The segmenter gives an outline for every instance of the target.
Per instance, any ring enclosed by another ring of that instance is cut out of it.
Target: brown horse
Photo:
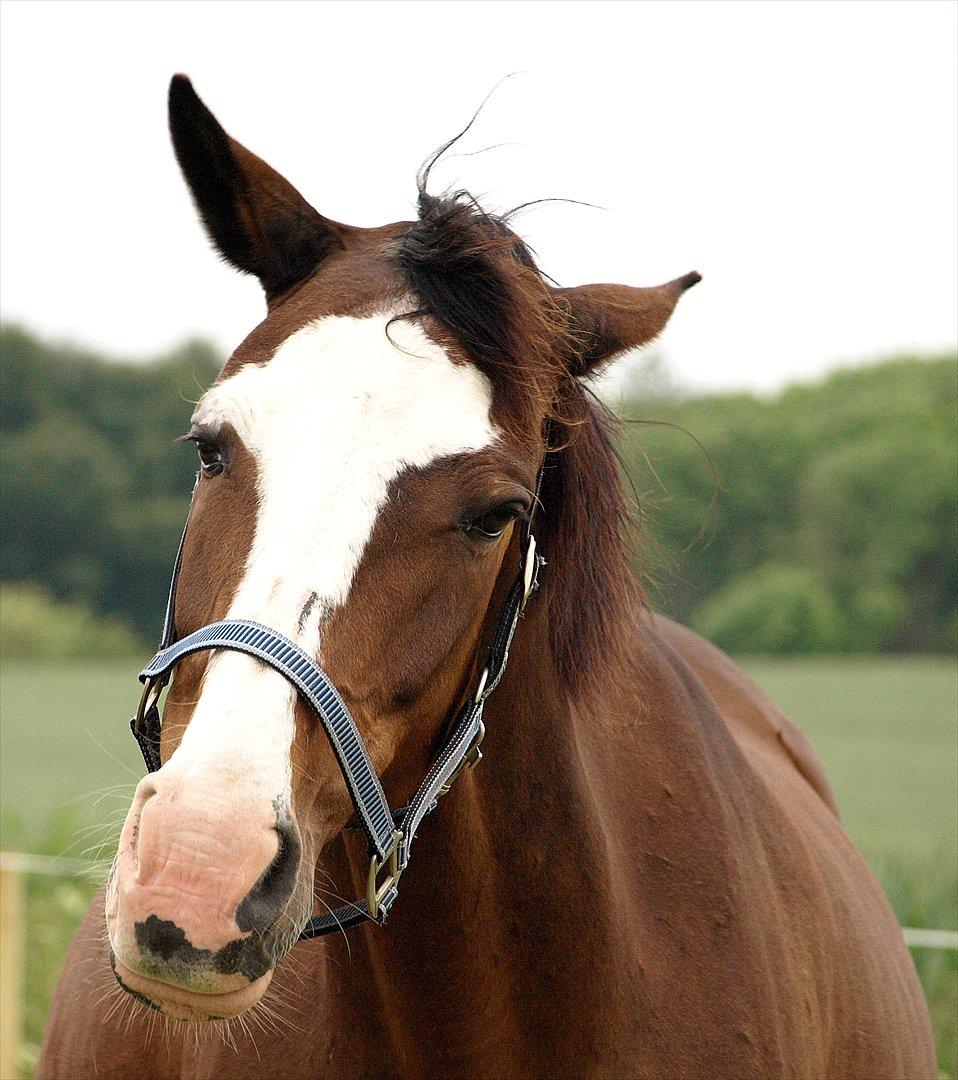
[[[650,612],[629,572],[622,534],[628,515],[607,425],[580,381],[660,332],[694,274],[652,290],[610,285],[552,288],[504,220],[484,213],[464,193],[434,198],[421,185],[418,220],[364,230],[324,219],[288,182],[225,133],[182,76],[171,85],[170,113],[174,147],[209,235],[226,260],[261,280],[269,309],[192,415],[200,465],[175,599],[180,636],[230,614],[270,625],[322,662],[355,717],[393,807],[403,804],[429,767],[446,719],[475,684],[477,661],[516,569],[524,519],[550,561],[519,625],[508,670],[486,710],[485,761],[463,776],[427,824],[389,922],[294,945],[300,928],[334,896],[361,894],[366,867],[349,796],[317,719],[284,678],[251,656],[201,652],[180,663],[165,704],[160,767],[138,785],[107,892],[94,903],[70,950],[53,1004],[38,1074],[43,1078],[420,1077],[935,1077],[930,1022],[913,966],[888,902],[843,830],[819,763],[802,735],[728,658],[689,631]],[[261,932],[247,932],[253,903]]]

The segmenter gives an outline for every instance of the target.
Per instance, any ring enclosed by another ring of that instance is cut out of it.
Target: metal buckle
[[[140,736],[145,735],[143,728],[143,720],[150,708],[157,704],[167,681],[159,678],[151,678],[146,681],[134,719],[134,732]]]
[[[483,740],[485,733],[485,727],[484,722],[480,719],[478,723],[478,728],[469,748],[464,755],[463,760],[456,774],[462,769],[463,765],[474,768],[482,758],[482,753],[480,746]]]
[[[450,791],[453,784],[465,767],[474,768],[483,757],[480,746],[485,734],[485,726],[482,720],[479,720],[476,733],[455,770],[447,779],[436,793],[435,799],[437,800],[445,796]]]
[[[369,917],[375,920],[379,918],[380,906],[390,891],[398,885],[402,872],[398,862],[398,851],[404,834],[399,830],[393,830],[393,846],[381,862],[376,855],[371,857],[367,881],[366,900]],[[382,883],[378,883],[378,876],[384,865],[387,867],[387,877]]]
[[[480,677],[474,697],[474,702],[478,705],[483,699],[483,695],[489,676],[489,671],[488,667],[484,667]]]
[[[538,558],[536,554],[536,542],[534,536],[530,534],[528,540],[528,545],[523,573],[524,587],[523,600],[519,611],[523,611],[530,596],[536,589],[538,585]]]

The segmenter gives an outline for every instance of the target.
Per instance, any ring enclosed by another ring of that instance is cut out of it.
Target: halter
[[[409,862],[412,844],[422,820],[433,811],[466,765],[474,766],[481,757],[484,703],[502,679],[519,618],[530,596],[537,590],[545,559],[537,553],[530,523],[539,497],[545,460],[538,471],[534,503],[521,528],[519,571],[505,599],[474,690],[454,715],[449,726],[450,732],[422,783],[406,806],[392,812],[357,725],[328,674],[296,644],[267,626],[245,619],[221,619],[177,640],[174,622],[174,603],[187,529],[183,531],[175,561],[159,651],[138,676],[144,687],[138,708],[130,724],[149,773],[161,768],[159,699],[178,661],[198,651],[226,649],[251,655],[283,675],[312,709],[323,727],[345,781],[367,842],[370,860],[365,898],[309,920],[299,940],[311,939],[370,920],[381,925],[398,896],[398,882]]]

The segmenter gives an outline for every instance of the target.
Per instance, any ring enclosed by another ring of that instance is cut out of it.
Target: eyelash
[[[482,541],[491,542],[500,538],[504,533],[510,522],[528,516],[528,510],[520,503],[506,503],[490,509],[464,522],[462,528],[466,534]],[[501,526],[497,523],[501,520]]]
[[[204,476],[211,477],[219,475],[224,471],[226,462],[223,449],[216,441],[203,431],[193,431],[182,437],[179,441],[191,442],[195,444],[200,462],[200,468]],[[208,451],[208,456],[204,458],[204,451]]]

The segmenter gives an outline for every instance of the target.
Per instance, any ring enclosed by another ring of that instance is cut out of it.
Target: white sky
[[[150,355],[198,332],[229,352],[263,312],[257,285],[222,267],[208,250],[176,168],[166,132],[165,103],[169,75],[184,70],[229,132],[284,173],[325,215],[370,226],[410,216],[416,167],[429,151],[461,127],[483,96],[505,73],[522,72],[495,93],[465,148],[512,144],[481,156],[454,158],[435,176],[439,183],[463,182],[497,208],[552,194],[597,202],[605,211],[558,205],[536,209],[520,225],[547,270],[565,285],[598,279],[650,285],[697,267],[706,279],[685,300],[657,349],[687,383],[768,388],[847,362],[903,350],[954,347],[958,331],[956,253],[956,45],[958,6],[950,0],[834,3],[424,2],[51,2],[8,0],[3,4],[0,183],[0,295],[4,316],[123,355]]]

